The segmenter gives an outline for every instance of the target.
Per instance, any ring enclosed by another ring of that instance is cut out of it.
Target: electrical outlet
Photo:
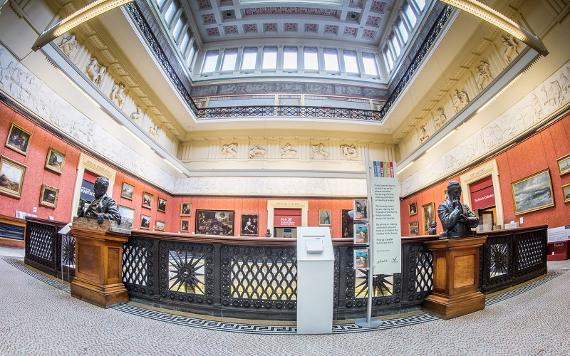
[[[519,219],[519,223],[520,225],[524,224],[524,217],[520,217]]]
[[[32,210],[33,213],[37,213],[37,207],[33,207]]]

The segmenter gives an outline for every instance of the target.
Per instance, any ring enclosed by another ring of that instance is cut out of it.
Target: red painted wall
[[[570,152],[570,114],[550,126],[488,160],[496,159],[498,167],[504,218],[505,222],[519,221],[519,217],[524,217],[524,223],[520,226],[529,226],[547,224],[551,227],[555,227],[570,224],[570,204],[564,202],[562,186],[570,183],[570,173],[561,177],[556,160]],[[514,182],[548,168],[550,170],[555,206],[520,215],[514,215],[514,203],[511,187]],[[424,234],[423,227],[422,205],[431,202],[435,202],[436,206],[445,198],[444,192],[449,180],[459,180],[459,176],[447,178],[419,192],[407,197],[401,201],[401,209],[402,235],[409,235],[409,221],[419,221],[420,229],[420,234]],[[408,204],[417,201],[418,215],[408,216]],[[441,232],[441,225],[438,218],[438,232]]]

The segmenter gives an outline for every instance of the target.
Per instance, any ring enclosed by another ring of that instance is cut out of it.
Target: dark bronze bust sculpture
[[[118,207],[115,201],[110,197],[106,195],[109,184],[108,179],[104,177],[98,177],[95,182],[94,187],[95,199],[87,205],[85,202],[81,202],[77,212],[77,216],[97,219],[98,223],[102,224],[104,220],[114,221],[118,224],[121,224],[121,216],[118,210]]]
[[[460,203],[461,189],[461,185],[457,182],[452,181],[448,183],[446,200],[438,207],[437,211],[444,231],[442,236],[451,237],[464,237],[473,235],[471,228],[477,227],[479,220],[469,208],[468,206]]]

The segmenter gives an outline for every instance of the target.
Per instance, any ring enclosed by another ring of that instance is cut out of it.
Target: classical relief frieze
[[[465,138],[462,142],[441,157],[430,157],[430,170],[420,170],[401,181],[402,195],[406,195],[418,190],[434,181],[441,179],[469,165],[491,151],[500,147],[510,142],[528,130],[540,124],[551,115],[570,103],[570,62],[567,62],[563,67],[528,94],[504,113],[470,136]]]

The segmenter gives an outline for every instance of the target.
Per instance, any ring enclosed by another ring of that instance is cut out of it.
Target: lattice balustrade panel
[[[75,268],[76,258],[76,242],[75,237],[70,234],[66,234],[61,237],[62,241],[61,246],[61,261],[62,265],[72,268]]]
[[[488,247],[489,257],[489,277],[492,278],[503,276],[509,274],[509,263],[510,259],[509,252],[509,247],[507,241],[502,243],[489,243]]]
[[[153,278],[153,252],[152,248],[153,244],[152,240],[140,239],[133,239],[131,238],[128,243],[124,245],[123,252],[123,281],[129,291],[139,292],[152,294]]]
[[[197,113],[197,117],[201,119],[247,118],[250,117],[269,117],[273,116],[286,117],[299,117],[315,119],[330,119],[345,120],[368,121],[378,121],[382,119],[379,111],[345,108],[320,107],[304,106],[236,106],[234,107],[224,107],[202,108],[198,109]]]
[[[213,253],[214,249],[213,245],[170,242],[161,242],[160,249],[160,288],[161,298],[167,298],[173,301],[196,303],[213,303],[213,284],[214,278]]]
[[[540,237],[528,236],[516,238],[517,259],[516,263],[517,271],[525,270],[526,269],[540,266],[544,263],[545,255],[546,257],[545,245]]]
[[[297,279],[297,271],[296,250],[291,247],[258,247],[222,246],[222,304],[237,307],[254,307],[295,309],[296,305]]]
[[[34,223],[29,223],[28,247],[28,256],[34,260],[41,262],[55,263],[53,252],[54,246],[56,242],[57,234],[55,230],[52,226]]]
[[[415,288],[415,292],[420,293],[425,293],[430,292],[433,288],[433,257],[432,253],[420,247],[415,255],[415,262],[412,266],[415,270]]]

